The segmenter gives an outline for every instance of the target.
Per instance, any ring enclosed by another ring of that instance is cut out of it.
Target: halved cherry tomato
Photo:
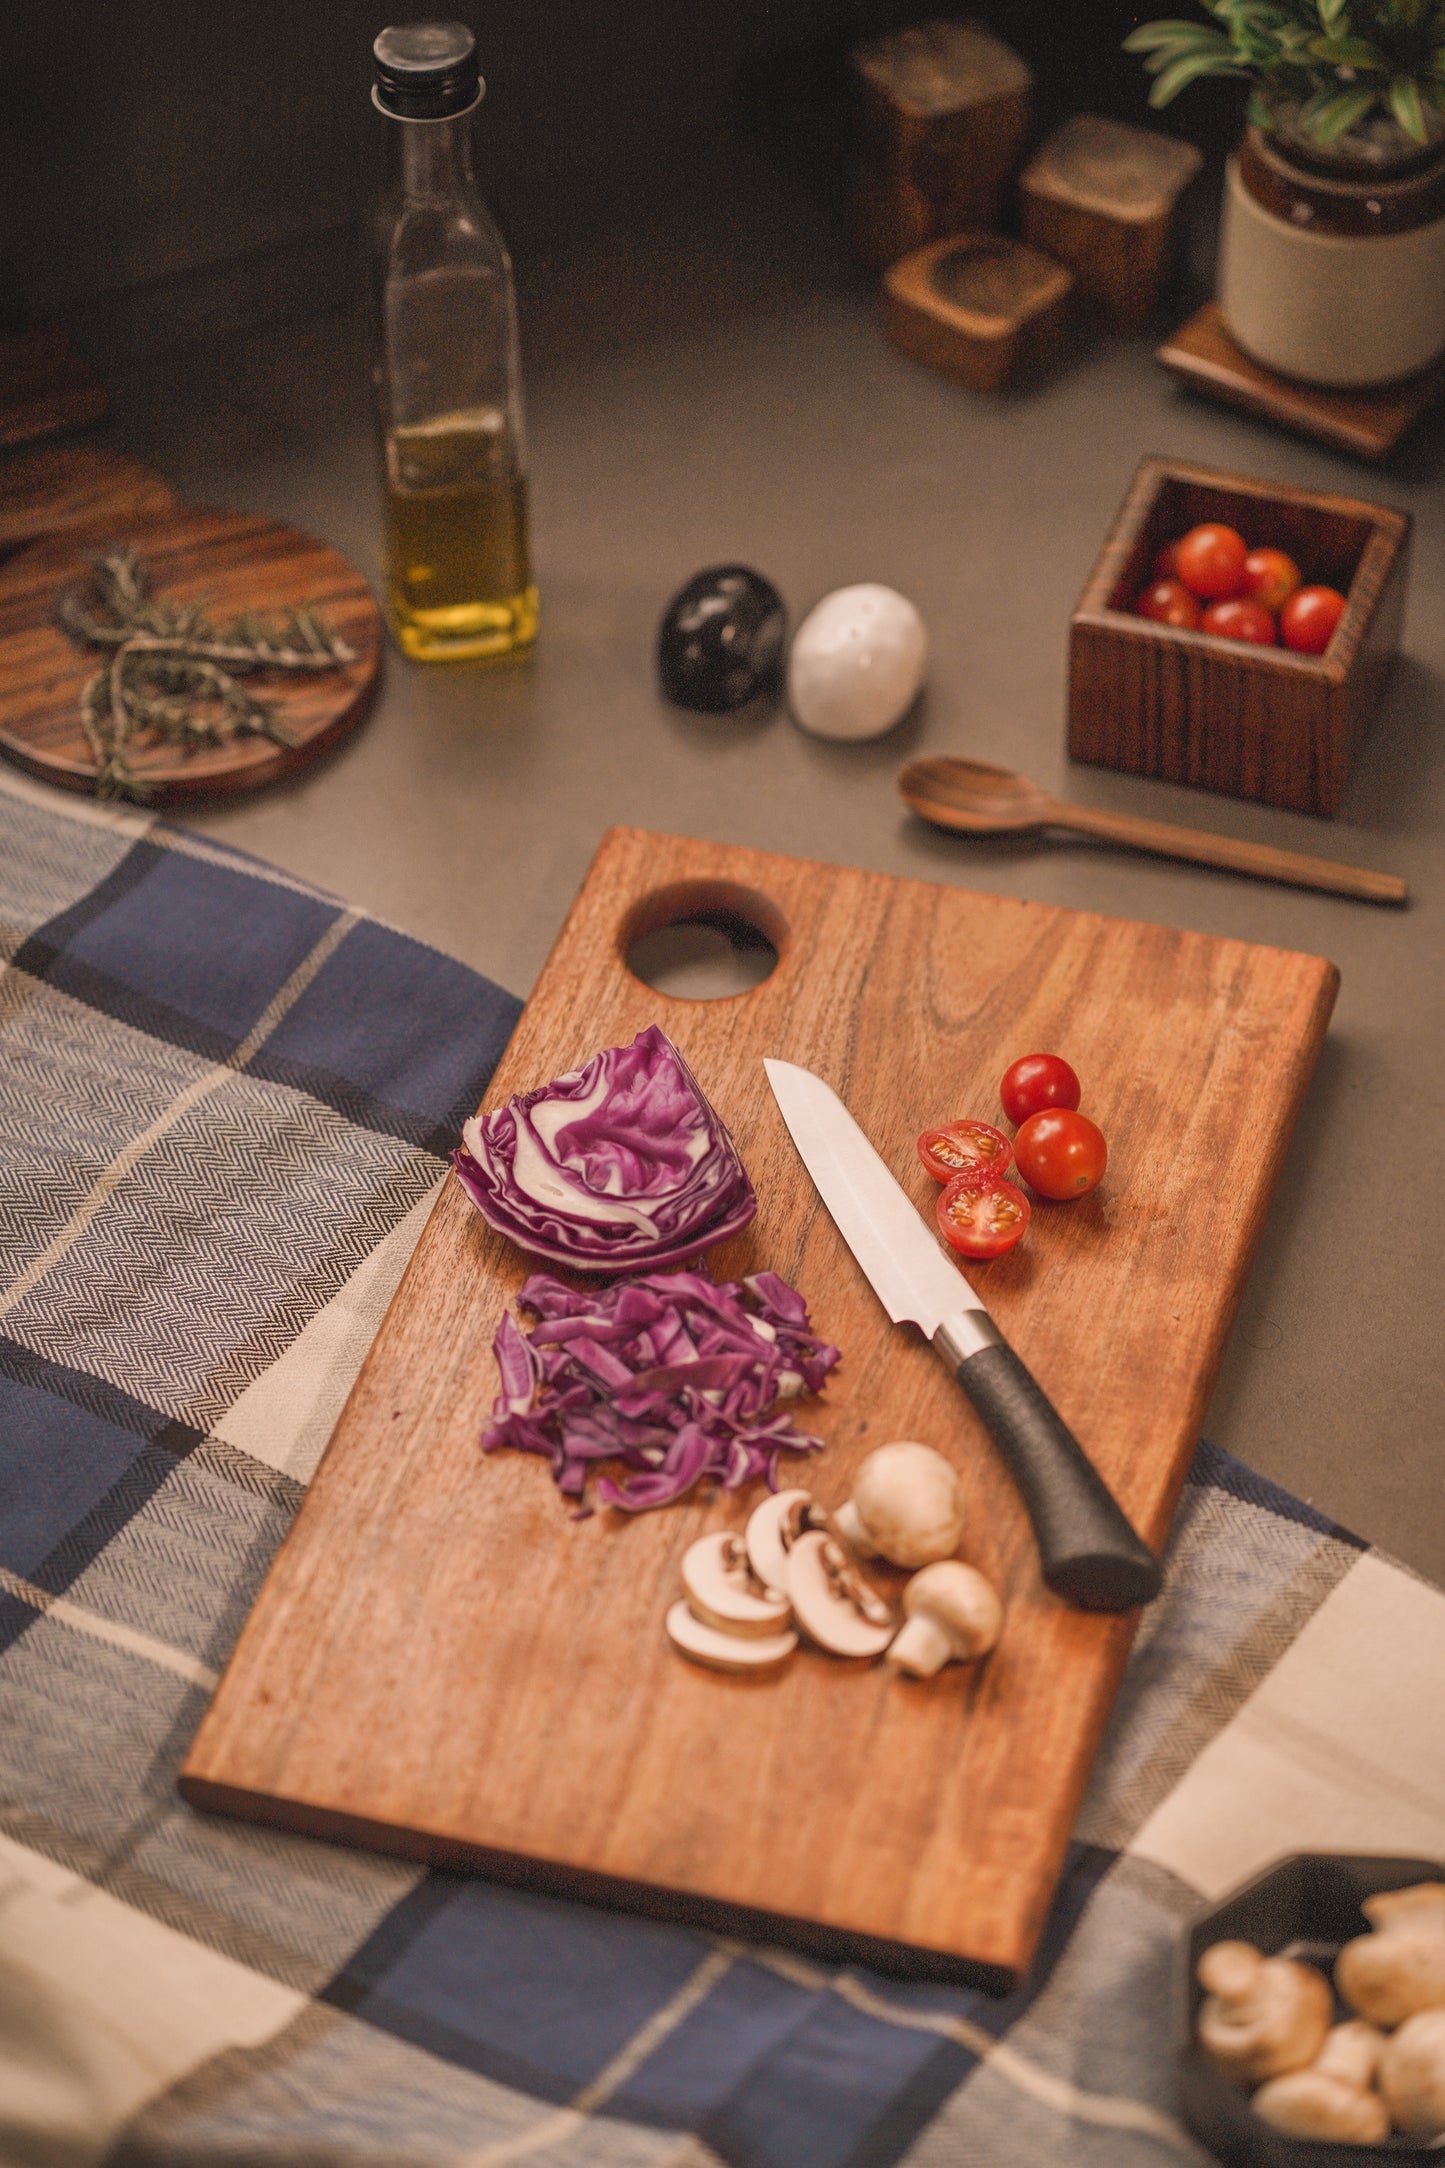
[[[1200,623],[1201,610],[1199,600],[1176,578],[1160,578],[1140,592],[1135,604],[1136,613],[1146,618],[1182,629],[1197,629]]]
[[[1244,564],[1244,593],[1259,601],[1272,612],[1277,614],[1289,596],[1300,587],[1302,577],[1299,567],[1287,553],[1275,547],[1261,547],[1249,552]]]
[[[1287,601],[1281,613],[1280,628],[1285,645],[1295,652],[1312,655],[1324,654],[1346,607],[1346,597],[1325,585],[1299,588]]]
[[[1013,1148],[1007,1136],[991,1124],[970,1119],[960,1119],[923,1133],[918,1140],[918,1151],[922,1163],[935,1180],[945,1184],[965,1173],[975,1182],[1003,1176],[1013,1158]]]
[[[1016,1185],[1006,1179],[980,1183],[963,1174],[949,1183],[938,1198],[937,1215],[941,1231],[952,1248],[963,1256],[980,1259],[995,1257],[1012,1248],[1023,1236],[1031,1214],[1028,1200]]]
[[[1247,546],[1236,530],[1224,524],[1211,522],[1198,525],[1182,537],[1178,545],[1177,576],[1192,593],[1204,599],[1216,599],[1238,594],[1243,586]]]
[[[1108,1157],[1106,1141],[1095,1123],[1076,1111],[1054,1107],[1034,1115],[1021,1125],[1014,1141],[1019,1174],[1042,1196],[1057,1202],[1082,1196],[1095,1188],[1105,1172]]]
[[[1250,597],[1234,596],[1211,603],[1203,612],[1200,629],[1218,636],[1265,645],[1277,645],[1275,622],[1268,608],[1261,602]]]
[[[1017,1126],[1034,1114],[1050,1107],[1077,1109],[1081,1096],[1080,1080],[1070,1065],[1059,1056],[1048,1054],[1030,1054],[1013,1062],[1005,1072],[1000,1087],[1000,1100],[1006,1118]]]

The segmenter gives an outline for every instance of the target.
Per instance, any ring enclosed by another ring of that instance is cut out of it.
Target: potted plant
[[[1218,284],[1220,310],[1239,346],[1268,367],[1308,383],[1359,388],[1415,374],[1445,353],[1445,0],[1199,0],[1210,21],[1167,20],[1142,24],[1124,42],[1154,76],[1150,103],[1161,107],[1201,76],[1240,76],[1252,82],[1246,137],[1227,169]]]

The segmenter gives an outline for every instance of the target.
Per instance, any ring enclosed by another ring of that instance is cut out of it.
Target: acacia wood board
[[[19,452],[0,463],[0,556],[36,537],[74,527],[124,523],[128,519],[170,509],[175,501],[163,475],[135,460],[97,447],[44,445]]]
[[[1156,351],[1158,364],[1196,391],[1367,460],[1378,462],[1388,459],[1410,427],[1445,396],[1445,363],[1437,363],[1419,374],[1390,385],[1355,391],[1310,385],[1273,372],[1244,353],[1230,335],[1217,303],[1206,303]]]
[[[750,1680],[693,1667],[663,1637],[683,1551],[701,1532],[741,1527],[760,1492],[692,1498],[651,1514],[574,1519],[540,1458],[477,1448],[497,1387],[491,1338],[530,1266],[448,1180],[186,1760],[180,1789],[193,1804],[498,1877],[917,1972],[1009,1984],[1029,1965],[1137,1622],[1072,1610],[1044,1589],[1020,1503],[958,1387],[913,1329],[893,1329],[815,1194],[765,1084],[765,1054],[809,1065],[839,1091],[925,1213],[937,1195],[914,1150],[920,1128],[964,1112],[997,1119],[997,1081],[1009,1059],[1039,1046],[1064,1052],[1112,1149],[1102,1188],[1069,1206],[1038,1204],[1024,1245],[978,1272],[995,1317],[1151,1543],[1164,1541],[1253,1248],[1334,999],[1337,971],[1317,957],[641,831],[606,836],[487,1094],[491,1106],[658,1022],[674,1037],[735,1137],[759,1194],[756,1222],[709,1256],[715,1278],[773,1269],[799,1288],[844,1360],[802,1416],[827,1442],[800,1476],[826,1505],[842,1503],[860,1458],[893,1437],[928,1439],[959,1465],[970,1509],[962,1549],[1003,1591],[1005,1627],[988,1661],[914,1683],[801,1646],[780,1675]],[[749,993],[708,1003],[662,997],[629,974],[623,958],[640,931],[726,909],[761,928],[781,951],[774,974]]]
[[[352,664],[315,674],[257,672],[243,682],[274,705],[298,740],[287,748],[264,736],[239,737],[224,745],[189,748],[137,742],[130,761],[159,806],[249,793],[309,767],[357,727],[369,704],[382,656],[381,614],[364,579],[340,552],[299,530],[231,511],[175,506],[100,520],[32,542],[0,568],[0,753],[34,775],[69,790],[94,793],[96,766],[79,718],[82,689],[107,658],[103,652],[78,646],[56,623],[54,603],[60,590],[86,583],[94,558],[116,545],[130,546],[144,559],[157,594],[168,601],[206,600],[211,616],[222,622],[251,611],[264,619],[313,603],[356,653]]]

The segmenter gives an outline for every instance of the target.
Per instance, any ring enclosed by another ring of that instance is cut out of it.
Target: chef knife
[[[993,1323],[980,1296],[939,1246],[914,1205],[835,1092],[814,1073],[788,1062],[767,1058],[763,1064],[786,1126],[835,1224],[893,1322],[915,1322],[952,1371],[988,1430],[1023,1499],[1036,1538],[1045,1582],[1060,1596],[1082,1608],[1119,1611],[1150,1601],[1161,1587],[1159,1566],[1038,1384]]]

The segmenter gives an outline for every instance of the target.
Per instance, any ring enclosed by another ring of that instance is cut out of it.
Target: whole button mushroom
[[[1254,2094],[1250,2103],[1254,2113],[1279,2130],[1296,2136],[1356,2144],[1379,2144],[1389,2136],[1389,2113],[1380,2095],[1309,2066],[1271,2079]]]
[[[929,1565],[915,1575],[905,1588],[902,1601],[907,1621],[886,1652],[889,1664],[919,1679],[932,1677],[949,1661],[974,1661],[996,1645],[1003,1612],[995,1589],[976,1568],[955,1560],[945,1560]]]
[[[928,658],[927,634],[918,611],[906,598],[884,585],[865,583],[837,589],[823,598],[803,621],[794,639],[787,670],[788,699],[795,719],[809,733],[834,740],[861,740],[879,736],[896,725],[912,705],[922,685]]]
[[[701,712],[726,712],[739,708],[776,678],[786,630],[786,614],[781,597],[770,581],[744,565],[724,565],[705,568],[690,579],[669,604],[659,627],[658,664],[663,691],[676,704]]]
[[[1375,1931],[1346,1943],[1336,1962],[1335,1981],[1341,1995],[1350,2006],[1375,2025],[1391,2029],[1420,2010],[1445,2006],[1445,1884],[1429,1883],[1374,1894],[1363,1901],[1362,1909]]]
[[[789,1558],[788,1587],[797,1624],[819,1647],[845,1657],[873,1657],[881,1653],[894,1637],[896,1623],[886,1604],[861,1579],[841,1546],[820,1530],[803,1533],[793,1545]]]
[[[964,1492],[955,1468],[930,1446],[914,1441],[898,1441],[872,1451],[860,1465],[851,1498],[834,1514],[834,1526],[843,1539],[863,1557],[881,1556],[897,1566],[917,1568],[948,1557],[956,1550],[965,1522]]]
[[[1404,2134],[1427,2141],[1445,2133],[1445,2007],[1420,2011],[1406,2020],[1387,2041],[1381,2055],[1379,2082],[1394,2123]]]
[[[1245,1941],[1227,1940],[1211,1946],[1200,1957],[1196,1973],[1207,1994],[1197,2018],[1197,2034],[1202,2047],[1223,2074],[1250,2086],[1312,2063],[1323,2046],[1333,2015],[1333,2000],[1327,1980],[1312,1967],[1285,1958],[1267,1957]]]

